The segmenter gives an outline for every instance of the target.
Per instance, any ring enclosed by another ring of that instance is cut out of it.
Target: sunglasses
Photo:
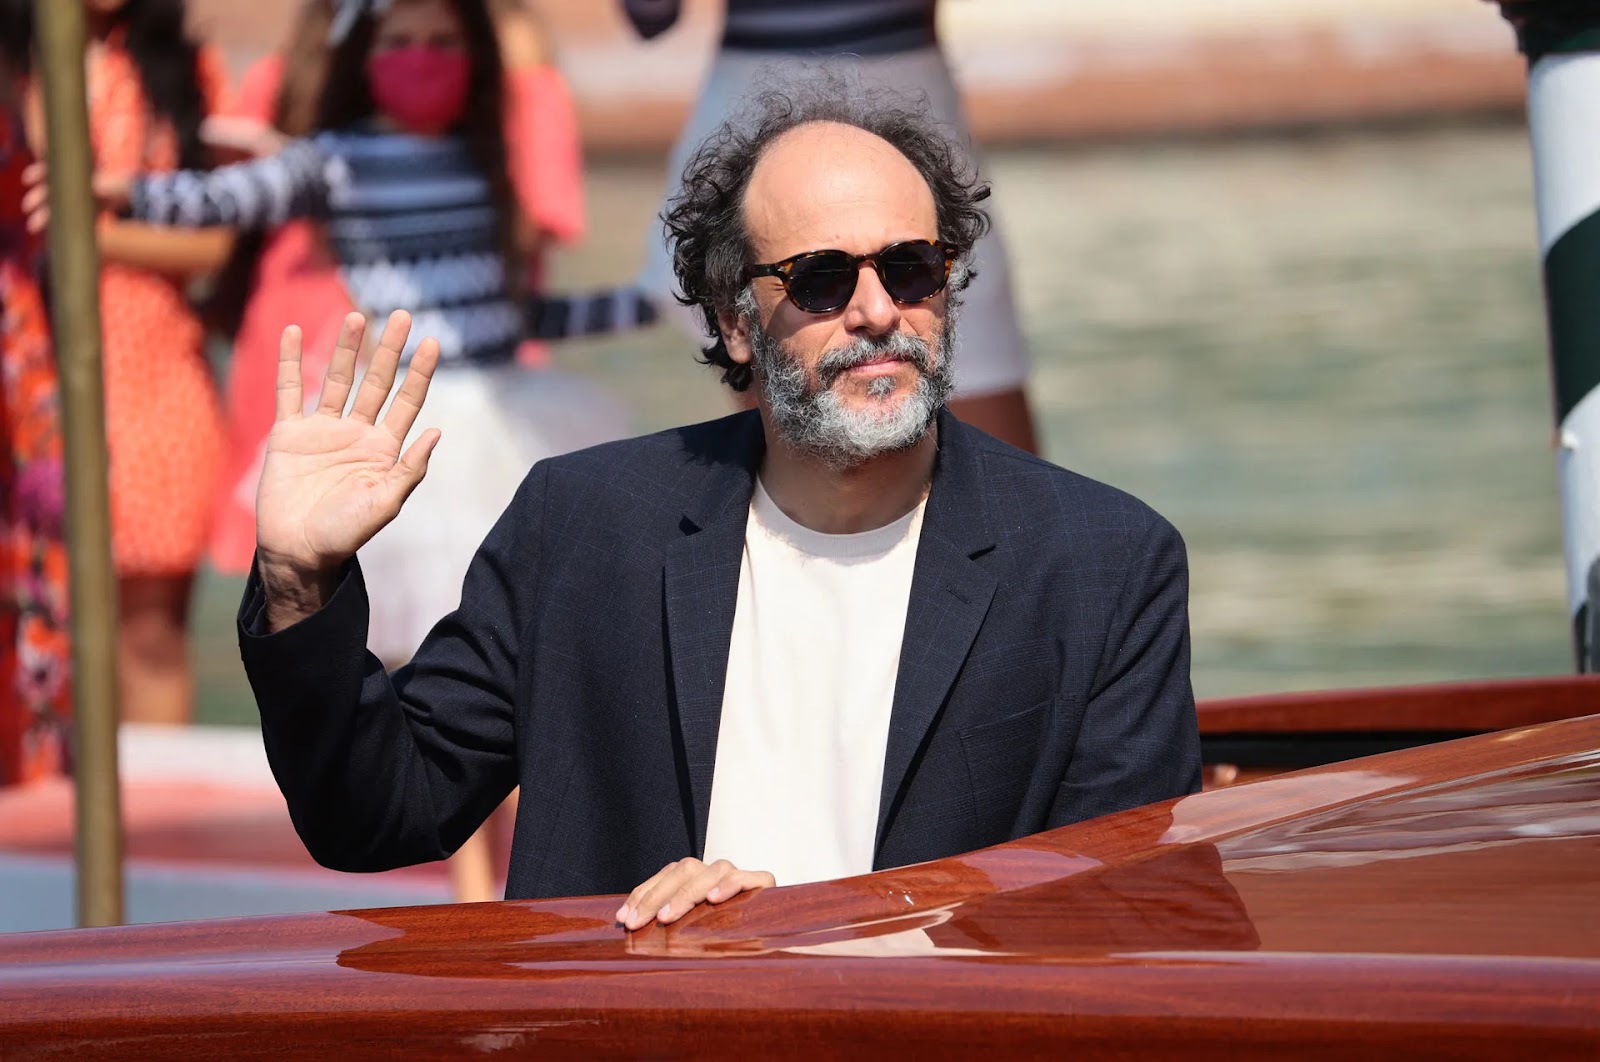
[[[911,240],[894,243],[873,254],[856,255],[833,249],[804,252],[774,263],[749,267],[747,277],[772,276],[780,280],[790,301],[803,311],[820,314],[834,312],[848,305],[855,291],[861,263],[871,263],[885,291],[898,303],[919,303],[935,296],[945,287],[959,250],[950,244],[926,240]]]

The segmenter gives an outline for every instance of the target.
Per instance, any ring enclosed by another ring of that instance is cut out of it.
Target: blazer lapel
[[[986,517],[978,455],[962,435],[969,430],[945,413],[940,415],[940,453],[927,505],[913,575],[888,734],[875,847],[881,849],[912,762],[955,681],[990,607],[998,581],[975,559],[995,546]]]
[[[749,412],[726,452],[708,462],[706,478],[699,493],[686,503],[682,528],[685,537],[668,547],[664,564],[663,585],[670,675],[676,702],[676,717],[686,765],[694,855],[703,855],[724,687],[741,570],[748,509],[756,469],[763,450],[759,417]]]

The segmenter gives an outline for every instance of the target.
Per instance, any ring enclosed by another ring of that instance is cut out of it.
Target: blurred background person
[[[66,771],[70,756],[70,649],[68,628],[67,566],[63,518],[64,493],[58,381],[45,306],[39,284],[38,238],[26,230],[21,206],[23,172],[30,159],[12,81],[0,75],[0,787],[31,781]]]
[[[695,105],[672,150],[668,166],[667,197],[675,192],[690,152],[762,85],[790,82],[822,67],[846,73],[867,85],[884,85],[909,94],[925,94],[933,115],[973,151],[956,87],[936,37],[936,0],[727,0],[721,40]],[[1011,291],[1009,264],[998,225],[974,250],[974,267],[983,280],[971,289],[956,329],[960,351],[956,397],[949,406],[958,417],[1014,445],[1036,452],[1037,440],[1025,389],[1030,363]],[[674,306],[672,269],[660,223],[651,230],[640,284],[665,306]],[[622,0],[623,8],[641,36],[648,39],[667,30],[678,18],[681,0]],[[703,342],[704,334],[685,311],[676,317]]]
[[[319,224],[299,217],[276,227],[242,232],[205,306],[208,327],[231,342],[225,396],[227,442],[209,552],[210,563],[220,572],[238,576],[247,572],[254,552],[254,500],[262,450],[270,425],[279,335],[289,323],[301,324],[309,337],[331,342],[351,302],[338,275],[337,261]],[[332,0],[311,0],[303,4],[285,50],[267,54],[243,73],[232,112],[208,121],[204,133],[224,150],[242,158],[273,154],[291,139],[313,133],[327,75],[328,36],[333,14]]]
[[[203,347],[203,327],[185,297],[187,282],[218,269],[230,251],[231,233],[224,228],[178,232],[103,216],[97,229],[102,268],[100,291],[114,556],[118,575],[118,669],[121,715],[129,721],[183,723],[192,716],[193,678],[188,655],[187,628],[193,578],[206,545],[223,437],[219,401]],[[85,58],[91,142],[96,172],[114,175],[203,167],[211,161],[199,134],[203,117],[226,107],[226,79],[220,55],[187,36],[183,0],[84,0],[91,37]],[[32,0],[2,0],[0,30],[7,65],[20,78],[27,130],[35,153],[45,158],[41,94],[34,73]]]
[[[288,141],[277,154],[205,173],[145,174],[129,182],[101,182],[107,196],[141,220],[170,225],[201,225],[226,220],[244,229],[271,229],[295,218],[319,219],[350,303],[372,318],[405,306],[416,307],[412,347],[426,335],[439,339],[443,356],[430,401],[431,423],[457,439],[453,460],[409,521],[396,521],[362,558],[373,580],[369,648],[388,662],[407,659],[430,625],[425,616],[454,608],[470,556],[527,470],[539,458],[622,435],[625,419],[618,404],[580,376],[520,367],[514,357],[538,304],[521,295],[522,250],[515,236],[518,214],[503,138],[505,97],[498,41],[484,0],[354,0],[336,7],[325,44],[327,66],[314,134]]]
[[[308,327],[320,353],[331,350],[339,324],[351,305],[321,225],[298,218],[273,231],[244,234],[211,302],[219,330],[234,337],[227,392],[229,453],[210,557],[220,572],[245,575],[254,551],[256,484],[271,422],[279,336],[288,323]],[[504,73],[505,142],[508,170],[518,212],[515,230],[526,292],[542,291],[545,256],[550,245],[577,242],[584,233],[581,153],[574,107],[564,79],[549,58],[545,37],[532,12],[518,0],[494,0],[488,6],[498,36]],[[337,10],[331,0],[311,0],[302,7],[285,51],[269,53],[250,67],[241,80],[233,123],[212,122],[211,133],[243,153],[274,153],[289,137],[305,136],[317,128],[318,104],[328,81],[329,37]],[[496,837],[505,830],[496,815],[451,860],[453,886],[459,901],[498,899]],[[526,338],[518,347],[517,360],[526,366],[544,366],[549,358],[543,342]]]
[[[350,303],[324,230],[314,219],[293,219],[274,229],[243,234],[208,303],[209,323],[232,341],[226,397],[229,446],[210,550],[211,563],[223,574],[243,576],[254,551],[254,496],[265,440],[271,424],[278,341],[283,328],[292,322],[307,329],[307,341],[325,340],[311,350],[329,351]],[[508,166],[518,214],[515,230],[526,292],[543,290],[544,259],[551,245],[576,243],[585,231],[581,154],[575,112],[565,80],[549,59],[544,35],[532,12],[519,0],[493,0],[489,6],[500,42],[505,79],[505,141]],[[210,139],[246,156],[276,153],[289,138],[308,136],[318,127],[318,108],[326,87],[335,5],[332,0],[311,0],[303,4],[284,48],[260,58],[243,73],[232,114],[206,123]],[[541,342],[527,339],[518,348],[519,362],[544,365],[548,355]]]

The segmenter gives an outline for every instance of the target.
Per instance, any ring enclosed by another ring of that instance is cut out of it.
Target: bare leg
[[[498,839],[507,832],[505,828],[510,823],[513,829],[518,803],[518,790],[514,789],[507,799],[448,861],[455,902],[482,902],[502,899],[496,867],[506,861],[499,856]]]
[[[454,900],[461,903],[490,901],[500,898],[496,895],[492,840],[493,820],[491,816],[448,860]]]
[[[119,580],[118,670],[122,720],[143,723],[188,724],[193,716],[194,679],[188,655],[187,625],[193,574],[166,576],[128,576]]]
[[[1038,453],[1038,442],[1027,398],[1021,388],[971,397],[957,397],[949,403],[950,410],[957,418],[1010,444],[1033,453]]]

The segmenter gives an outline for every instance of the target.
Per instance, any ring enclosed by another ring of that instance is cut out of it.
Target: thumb
[[[400,456],[390,475],[401,491],[400,504],[404,503],[426,475],[432,452],[443,435],[438,429],[429,428]]]

